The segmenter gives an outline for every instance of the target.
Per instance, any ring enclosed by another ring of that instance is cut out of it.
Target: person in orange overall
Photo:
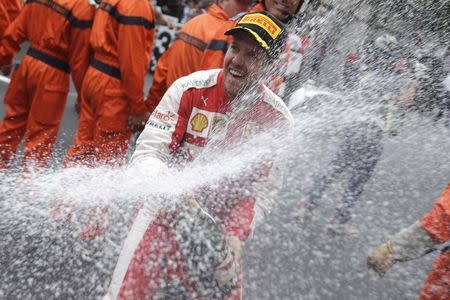
[[[3,36],[3,34],[7,27],[9,26],[10,22],[9,16],[7,12],[6,8],[2,2],[0,2],[0,41]]]
[[[178,33],[176,39],[169,49],[159,58],[153,77],[153,82],[148,95],[146,104],[149,111],[152,112],[159,103],[164,94],[174,81],[181,77],[188,75],[196,71],[201,70],[200,63],[203,52],[219,28],[222,28],[224,24],[229,24],[229,18],[248,9],[249,0],[219,0],[208,8],[207,13],[198,16],[187,22]]]
[[[3,4],[3,7],[6,9],[10,22],[13,22],[18,16],[24,5],[22,0],[0,0],[0,4]]]
[[[201,60],[200,67],[201,70],[213,69],[218,68],[222,68],[225,54],[231,41],[231,37],[223,34],[225,31],[234,26],[237,20],[232,19],[228,22],[224,23],[222,27],[217,30],[214,36],[203,53]],[[249,10],[253,12],[264,10],[268,11],[278,19],[284,23],[288,23],[294,15],[298,13],[303,4],[309,2],[304,0],[283,1],[279,2],[282,4],[276,4],[274,0],[263,0],[258,3]]]
[[[20,12],[23,7],[23,0],[0,0],[0,41],[9,24],[13,22],[15,18],[17,18]],[[12,65],[10,65],[1,67],[1,72],[6,75],[9,75],[12,69]]]
[[[124,160],[127,152],[131,131],[128,125],[129,120],[133,124],[146,121],[146,109],[143,90],[145,76],[150,62],[154,36],[154,14],[150,1],[130,0],[105,0],[98,4],[90,40],[90,44],[93,50],[93,58],[87,72],[82,86],[80,106],[80,120],[74,144],[68,151],[65,161],[65,166],[80,164],[94,165],[99,164],[121,164]]]
[[[431,211],[414,224],[396,234],[389,240],[373,249],[368,258],[368,266],[374,269],[381,277],[397,262],[401,262],[411,260],[422,256],[436,249],[436,245],[444,243],[450,239],[450,182],[444,191],[435,203]],[[419,300],[445,300],[450,299],[450,247],[448,246],[441,251],[441,255],[436,258],[430,273],[419,296]]]
[[[0,127],[0,170],[9,168],[22,138],[24,138],[24,154],[22,165],[29,166],[35,162],[35,166],[43,167],[47,166],[53,150],[66,102],[69,89],[69,75],[71,71],[75,86],[79,92],[89,59],[89,52],[88,41],[94,10],[85,0],[68,1],[60,0],[28,0],[26,4],[16,19],[7,29],[0,44],[0,67],[9,66],[14,56],[20,49],[20,45],[28,39],[30,45],[29,50],[18,68],[13,74],[5,96],[6,113]]]

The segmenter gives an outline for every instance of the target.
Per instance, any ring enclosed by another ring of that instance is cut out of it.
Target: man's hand
[[[242,243],[237,236],[227,236],[226,239],[227,243],[231,250],[234,258],[234,260],[240,267],[242,256]]]
[[[220,227],[216,223],[214,219],[200,205],[198,201],[193,198],[187,198],[180,209],[180,214],[176,228],[177,232],[177,240],[189,266],[203,266],[203,268],[194,271],[193,273],[201,272],[205,272],[205,265],[208,269],[208,272],[212,271],[213,279],[223,294],[228,294],[233,290],[237,283],[239,278],[241,261],[241,242],[237,237],[231,236],[225,237]]]
[[[241,267],[241,241],[237,237],[233,236],[228,236],[226,239],[228,250],[227,254],[224,260],[216,269],[214,273],[214,277],[218,285],[225,294],[228,294],[236,285],[238,281]]]
[[[1,71],[3,75],[8,76],[9,76],[12,70],[12,65],[4,65],[6,66],[2,66],[0,67],[0,71]]]
[[[176,26],[173,22],[169,21],[167,21],[167,24],[166,22],[168,28],[170,29],[174,29]]]
[[[50,217],[54,220],[59,220],[68,222],[72,222],[73,220],[76,209],[74,205],[68,203],[58,202],[52,206],[50,213]]]
[[[84,223],[80,237],[83,240],[87,240],[94,239],[103,234],[109,226],[109,222],[112,212],[110,207],[106,206],[107,207],[93,207],[88,209],[87,215],[87,219]]]
[[[373,269],[377,272],[380,277],[383,277],[384,275],[396,262],[393,257],[394,251],[393,252],[392,242],[388,240],[388,242],[380,245],[373,249],[369,255],[367,259],[367,263],[368,267]]]
[[[133,132],[138,132],[143,130],[148,119],[149,119],[151,113],[147,112],[143,115],[130,115],[128,118],[128,128]]]
[[[80,105],[78,101],[76,101],[74,105],[74,109],[77,115],[81,114],[80,113],[80,109],[81,111]]]

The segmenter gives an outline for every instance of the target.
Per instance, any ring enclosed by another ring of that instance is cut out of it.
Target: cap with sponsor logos
[[[256,12],[248,13],[242,16],[242,17],[235,26],[225,32],[225,35],[232,35],[238,31],[242,31],[243,30],[250,33],[262,47],[266,50],[271,50],[276,47],[284,43],[286,37],[285,28],[282,22],[280,21],[267,11],[260,11]]]

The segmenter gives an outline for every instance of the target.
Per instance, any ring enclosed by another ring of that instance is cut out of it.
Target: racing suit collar
[[[217,80],[218,91],[220,91],[220,97],[223,97],[224,101],[225,104],[223,108],[224,112],[227,112],[231,110],[231,102],[229,98],[228,100],[227,92],[226,94],[224,83],[224,77],[223,70],[221,70],[218,75]]]

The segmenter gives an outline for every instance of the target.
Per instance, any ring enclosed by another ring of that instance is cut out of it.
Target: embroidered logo
[[[207,105],[208,98],[206,98],[203,96],[201,96],[201,100],[204,104],[204,106],[208,106]]]
[[[255,123],[251,122],[249,123],[247,123],[244,127],[243,134],[243,138],[245,139],[249,139],[253,137],[257,132],[257,126]]]
[[[204,129],[208,127],[209,121],[208,123],[208,119],[204,114],[200,113],[198,113],[192,118],[191,122],[192,130],[196,132],[202,133]]]
[[[159,120],[167,122],[175,119],[176,116],[175,113],[169,111],[165,112],[160,112],[162,111],[155,110],[152,114],[153,117]]]
[[[270,18],[263,14],[257,13],[254,14],[246,15],[239,21],[238,25],[241,24],[252,24],[256,25],[261,28],[274,39],[282,32],[282,29],[273,21]]]

